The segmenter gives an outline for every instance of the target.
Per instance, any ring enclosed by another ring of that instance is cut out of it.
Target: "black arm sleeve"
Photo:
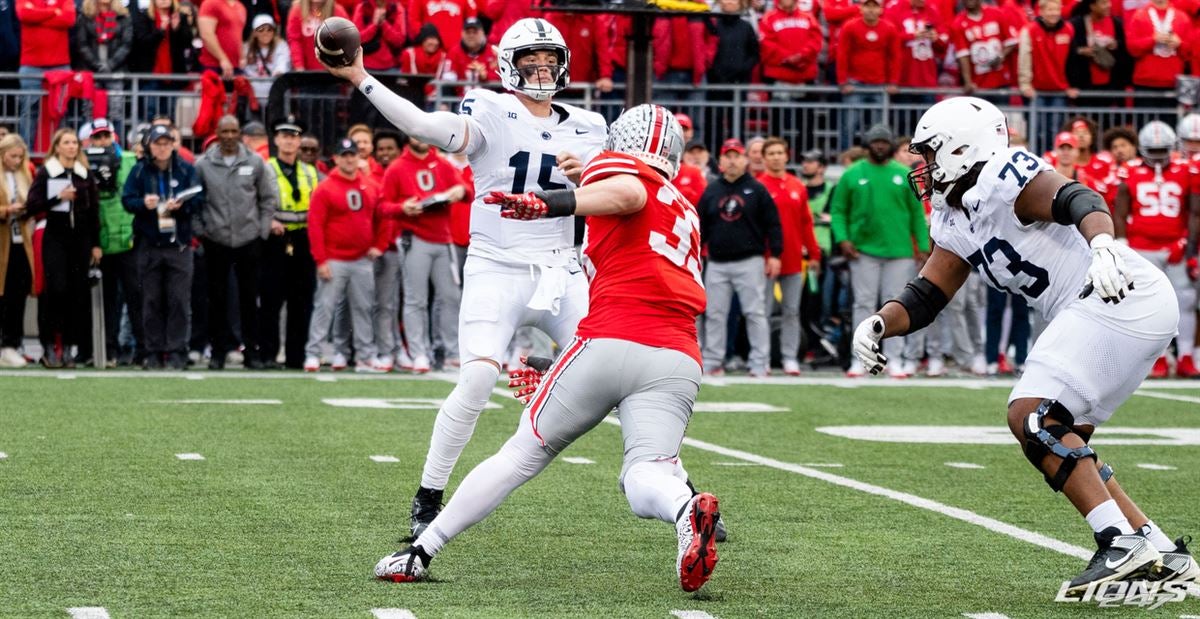
[[[949,299],[942,290],[923,276],[919,276],[906,284],[905,288],[898,297],[889,301],[901,304],[907,311],[909,318],[909,328],[904,334],[913,333],[931,324],[937,315],[948,304]]]
[[[1078,182],[1073,181],[1060,187],[1053,198],[1051,213],[1055,222],[1064,225],[1073,225],[1078,226],[1085,217],[1093,212],[1102,212],[1108,214],[1108,209],[1101,196]]]

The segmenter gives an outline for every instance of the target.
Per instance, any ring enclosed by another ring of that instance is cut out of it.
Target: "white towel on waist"
[[[536,289],[527,305],[528,308],[539,311],[548,311],[553,315],[557,316],[561,308],[561,300],[565,296],[569,276],[568,267],[536,265],[540,272]]]

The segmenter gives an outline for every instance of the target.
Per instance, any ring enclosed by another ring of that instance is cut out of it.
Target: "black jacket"
[[[28,215],[47,220],[49,230],[73,230],[80,242],[86,242],[88,248],[100,247],[99,192],[93,177],[82,163],[77,161],[73,169],[65,169],[56,158],[48,157],[44,165],[37,170],[28,194],[26,205]],[[48,195],[50,179],[69,179],[76,190],[76,198],[70,203],[68,212],[57,212],[51,210],[61,203],[56,195]]]
[[[699,201],[698,209],[700,217],[702,243],[708,244],[708,259],[717,262],[729,262],[753,256],[763,256],[768,248],[772,256],[779,257],[783,250],[782,231],[776,205],[765,187],[748,173],[731,183],[722,176],[707,186]]]
[[[708,82],[716,84],[735,84],[750,83],[753,71],[759,61],[759,40],[754,28],[751,24],[737,15],[719,15],[711,21],[718,39],[716,55],[708,72]]]
[[[117,17],[117,27],[113,38],[108,44],[108,57],[106,62],[101,62],[99,52],[99,43],[97,39],[95,19],[87,17],[80,11],[74,30],[73,44],[81,70],[91,71],[100,73],[123,72],[128,70],[127,62],[130,58],[133,44],[132,14]]]
[[[1071,41],[1066,64],[1066,76],[1070,87],[1081,89],[1123,90],[1131,82],[1133,63],[1132,58],[1127,50],[1122,22],[1120,18],[1113,18],[1117,48],[1112,51],[1115,63],[1110,72],[1110,82],[1106,84],[1093,84],[1090,69],[1091,59],[1078,54],[1077,50],[1082,47],[1087,47],[1087,33],[1083,14],[1070,18],[1069,23],[1074,27],[1074,35]]]
[[[147,11],[136,11],[132,13],[133,25],[133,44],[134,54],[129,60],[129,71],[139,73],[153,73],[159,46],[166,34],[156,26]],[[171,72],[176,73],[187,73],[195,70],[197,54],[192,42],[196,35],[194,25],[189,15],[181,11],[178,28],[170,30],[169,46],[171,61]]]
[[[147,157],[143,157],[131,170],[122,192],[122,204],[127,211],[134,214],[134,226],[135,247],[148,246],[158,247],[187,246],[193,238],[193,216],[203,204],[204,198],[203,192],[189,199],[172,215],[175,219],[174,233],[160,231],[157,211],[146,208],[144,198],[148,195],[158,195],[163,202],[175,194],[200,184],[194,167],[181,159],[176,152],[172,157],[170,170],[161,170]]]

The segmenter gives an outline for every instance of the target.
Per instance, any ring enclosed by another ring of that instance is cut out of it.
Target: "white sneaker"
[[[852,361],[850,366],[845,375],[850,378],[860,378],[865,376],[866,374],[865,368],[860,360],[856,357]]]
[[[341,353],[335,353],[333,356],[330,364],[333,371],[341,371],[346,369],[348,365],[348,362],[345,356]]]
[[[378,367],[372,362],[356,362],[355,372],[358,373],[375,374],[384,373],[384,371]]]
[[[971,368],[971,372],[977,376],[981,376],[987,374],[987,364],[983,354],[978,354],[973,357]]]
[[[26,366],[27,362],[23,356],[15,348],[5,347],[0,352],[0,367],[9,368],[21,368]]]
[[[413,360],[406,349],[402,347],[399,354],[396,359],[395,365],[399,367],[402,370],[411,371],[413,368]]]
[[[789,376],[799,376],[801,373],[801,368],[799,362],[793,359],[785,359],[782,364],[784,373]]]
[[[422,355],[415,358],[412,364],[412,371],[417,374],[423,374],[429,372],[431,368],[431,363],[427,356]]]
[[[916,376],[918,369],[918,365],[917,361],[911,360],[904,360],[899,366],[898,373],[904,375],[905,377],[910,376]],[[895,377],[897,376],[897,372],[892,371],[889,367],[889,375]]]
[[[410,546],[380,560],[375,567],[374,572],[377,578],[394,582],[411,582],[423,579],[427,567],[426,563],[418,553],[417,549]]]
[[[928,377],[940,377],[946,374],[945,360],[939,355],[935,355],[929,359],[926,373]]]
[[[887,368],[887,373],[890,378],[901,379],[908,378],[913,375],[906,371],[906,366],[910,363],[912,363],[915,372],[915,362],[907,362],[897,365],[889,365]]]
[[[710,493],[700,493],[691,499],[676,524],[678,541],[677,571],[682,589],[687,592],[692,592],[701,588],[709,579],[718,560],[716,549],[715,528],[716,522],[720,515],[718,510],[719,500]]]
[[[988,376],[997,376],[999,372],[999,364],[995,362],[991,363],[987,363],[985,373]]]
[[[384,373],[391,372],[394,367],[392,357],[389,355],[378,355],[373,362],[374,366]]]
[[[243,350],[237,349],[228,352],[226,356],[226,363],[232,365],[243,365],[245,360]]]
[[[319,372],[321,364],[319,357],[311,355],[307,355],[304,361],[303,368],[304,372]]]

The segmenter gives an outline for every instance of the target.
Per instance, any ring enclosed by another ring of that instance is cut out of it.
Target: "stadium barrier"
[[[654,94],[654,102],[691,116],[697,131],[696,137],[714,151],[725,138],[778,135],[790,141],[796,154],[817,147],[830,156],[847,149],[872,123],[887,122],[897,135],[910,135],[923,110],[942,97],[962,94],[958,89],[908,89],[893,95],[881,89],[862,87],[844,96],[833,86],[715,85],[694,88],[689,85],[660,84]],[[1025,101],[1013,89],[978,93],[1007,111],[1013,130],[1026,137],[1035,153],[1050,149],[1052,138],[1066,119],[1082,113],[1097,122],[1101,129],[1124,125],[1138,127],[1152,119],[1163,119],[1173,126],[1182,108],[1173,93],[1130,91],[1086,91],[1069,106],[1064,98],[1038,97]],[[297,72],[274,78],[247,78],[259,94],[259,111],[253,111],[245,103],[237,110],[243,119],[267,122],[288,113],[296,114],[326,145],[354,122],[383,122],[371,105],[349,85],[323,72]],[[108,112],[122,133],[160,113],[171,116],[187,141],[201,104],[197,75],[124,74],[94,75],[98,87],[108,87],[110,105],[120,105],[122,109]],[[387,73],[381,75],[411,100],[426,99],[427,107],[456,110],[463,91],[475,85],[461,82],[437,82],[426,88],[429,77]],[[622,86],[603,94],[592,83],[574,84],[557,98],[614,119],[625,106]],[[20,127],[21,97],[42,97],[44,90],[22,91],[16,73],[0,73],[0,123]],[[91,104],[83,99],[69,103],[59,124],[76,128],[92,118]],[[36,118],[24,126],[37,127]]]

